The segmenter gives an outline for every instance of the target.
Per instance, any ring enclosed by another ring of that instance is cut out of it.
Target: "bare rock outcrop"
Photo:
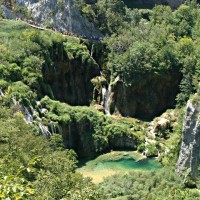
[[[31,14],[36,22],[47,25],[47,26],[52,27],[59,31],[74,33],[80,35],[92,36],[101,37],[102,35],[95,29],[94,25],[81,15],[79,11],[76,7],[75,4],[75,0],[65,0],[61,1],[57,0],[39,0],[41,1],[35,0],[16,0],[16,3],[20,6],[26,6],[28,10]]]
[[[183,132],[182,130],[183,135],[181,148],[176,168],[176,172],[177,172],[181,175],[186,178],[188,175],[193,179],[197,178],[199,174],[198,168],[200,165],[200,100],[199,95],[197,96],[196,94],[195,101],[188,101],[183,127]]]

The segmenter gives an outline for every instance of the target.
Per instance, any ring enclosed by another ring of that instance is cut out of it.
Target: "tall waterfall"
[[[103,86],[102,89],[102,100],[101,105],[103,105],[104,107],[106,100],[107,96],[106,98],[107,94],[107,90],[105,86]]]
[[[105,88],[105,86],[103,86],[102,91],[102,105],[104,106],[104,110],[107,115],[110,115],[110,106],[112,102],[112,95],[113,97],[112,86],[110,85],[114,85],[118,81],[120,80],[119,76],[117,76],[114,81],[114,82],[109,84],[108,89]]]
[[[107,90],[105,86],[102,87],[102,100],[101,104],[103,105],[105,113],[108,115],[110,115],[110,110],[109,108],[111,100],[110,96],[111,94],[111,86],[110,84]]]

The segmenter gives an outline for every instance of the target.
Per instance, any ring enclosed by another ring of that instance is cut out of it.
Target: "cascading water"
[[[17,99],[12,98],[12,101],[15,106],[19,103],[15,100]]]
[[[40,123],[38,124],[40,125],[38,125],[42,133],[42,135],[46,138],[50,138],[48,137],[52,136],[52,134],[48,129],[47,127]]]
[[[108,89],[106,92],[105,98],[104,109],[106,114],[109,115],[110,115],[110,111],[111,97],[112,87],[111,89],[111,84],[109,84]]]
[[[107,90],[106,91],[105,85],[102,89],[102,100],[104,108],[105,113],[108,115],[110,115],[110,106],[112,102],[112,96],[113,96],[111,83],[110,83]],[[119,82],[119,77],[117,76],[114,81],[113,84],[117,83],[118,80]]]
[[[94,44],[92,44],[90,56],[92,57],[93,55],[94,48]]]
[[[0,88],[0,96],[4,96],[4,94],[2,90]]]
[[[28,107],[23,106],[24,108],[25,121],[28,123],[32,123],[33,121],[33,116],[32,115],[27,108]]]
[[[55,132],[55,127],[52,121],[50,121],[50,125],[49,123],[51,129],[51,133],[54,134],[55,134],[56,130]]]
[[[102,100],[101,105],[103,105],[104,106],[106,101],[107,95],[107,90],[105,86],[103,86],[102,89]]]

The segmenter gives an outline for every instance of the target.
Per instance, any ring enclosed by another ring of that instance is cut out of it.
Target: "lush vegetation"
[[[106,116],[102,113],[90,108],[77,106],[78,107],[73,107],[60,102],[51,100],[50,98],[46,96],[41,101],[40,108],[45,108],[49,111],[43,114],[43,116],[47,121],[47,126],[50,121],[56,125],[56,123],[59,123],[67,133],[63,134],[65,144],[67,147],[68,140],[67,135],[72,135],[68,137],[76,138],[78,134],[80,145],[75,144],[71,144],[71,148],[72,147],[82,154],[84,151],[86,156],[98,155],[99,153],[104,152],[110,149],[115,148],[115,143],[117,139],[122,138],[131,138],[135,143],[134,148],[136,149],[138,144],[144,143],[144,139],[145,131],[141,129],[141,127],[135,128],[136,124],[134,121],[130,122],[116,121]],[[135,129],[133,130],[133,126]]]
[[[105,194],[104,199],[115,200],[133,200],[138,199],[145,200],[147,199],[152,200],[171,199],[178,200],[182,199],[186,200],[199,199],[200,193],[196,190],[192,190],[185,188],[180,177],[179,177],[173,172],[167,168],[162,169],[156,172],[132,172],[128,174],[121,174],[106,178],[103,183],[100,184],[100,190]]]
[[[48,141],[41,136],[35,135],[35,126],[27,125],[23,119],[23,115],[20,111],[16,112],[15,108],[9,109],[1,104],[0,117],[0,193],[0,198],[3,199],[72,199],[98,199],[99,195],[94,186],[90,181],[81,177],[81,175],[74,172],[77,161],[75,152],[72,150],[65,150],[63,144],[62,139],[60,135],[56,134]]]
[[[78,60],[81,63],[90,65],[95,64],[94,59],[90,57],[90,53],[83,41],[77,38],[69,37],[65,37],[58,33],[54,33],[51,31],[44,32],[32,29],[24,22],[3,20],[4,21],[0,21],[0,70],[0,86],[3,91],[8,93],[10,98],[14,97],[18,101],[22,102],[26,105],[34,105],[36,100],[39,99],[46,94],[53,98],[53,94],[49,85],[44,80],[43,74],[48,74],[54,66],[55,61],[63,62]]]
[[[126,86],[136,84],[145,80],[148,75],[154,78],[166,76],[169,72],[177,72],[181,75],[180,92],[177,96],[177,106],[182,107],[192,94],[196,92],[200,76],[200,49],[199,45],[200,37],[200,6],[193,1],[183,5],[173,12],[169,6],[157,6],[151,10],[128,9],[121,0],[97,0],[96,3],[90,4],[85,0],[79,0],[77,4],[83,15],[93,22],[105,36],[103,41],[94,43],[90,41],[74,37],[66,36],[50,31],[41,31],[32,29],[24,22],[5,20],[0,20],[0,92],[4,93],[0,98],[0,199],[62,199],[79,200],[114,199],[118,200],[145,199],[199,199],[199,192],[185,188],[181,179],[171,171],[179,153],[183,112],[180,108],[176,126],[157,135],[155,145],[149,145],[149,156],[155,155],[155,151],[162,153],[168,148],[168,154],[162,154],[159,161],[172,168],[157,172],[141,172],[119,175],[108,178],[98,186],[94,186],[90,180],[84,178],[75,171],[77,161],[75,151],[65,149],[71,147],[80,152],[84,150],[87,155],[95,155],[112,148],[119,137],[128,137],[133,139],[138,150],[142,152],[148,147],[144,146],[147,124],[137,120],[109,117],[89,107],[72,107],[55,99],[51,86],[43,78],[53,71],[56,62],[79,64],[85,66],[91,66],[99,64],[105,78],[99,82],[98,77],[93,80],[95,87],[101,90],[102,84],[112,83],[117,76]],[[51,124],[57,127],[55,132],[59,132],[59,124],[70,136],[71,132],[78,137],[83,149],[76,147],[69,142],[69,138],[63,134],[63,138],[56,133],[47,140],[42,137],[37,126],[41,123],[50,129]],[[24,119],[23,106],[33,107],[34,113],[34,122],[30,124],[25,123]],[[193,101],[199,103],[199,96],[193,96]],[[93,47],[94,52],[90,52]],[[59,1],[61,7],[62,1]]]
[[[182,79],[180,85],[180,92],[177,98],[178,105],[183,105],[189,98],[190,94],[196,92],[199,79],[199,60],[199,28],[200,10],[199,5],[193,1],[181,6],[173,12],[170,7],[161,5],[155,7],[151,10],[127,9],[122,1],[99,0],[94,4],[87,4],[86,0],[80,0],[78,5],[84,16],[95,23],[98,28],[107,36],[104,40],[106,42],[108,50],[108,60],[105,71],[110,71],[112,78],[111,80],[118,76],[128,85],[139,82],[144,81],[149,74],[156,79],[157,77],[162,76],[170,71],[179,71],[182,75]]]

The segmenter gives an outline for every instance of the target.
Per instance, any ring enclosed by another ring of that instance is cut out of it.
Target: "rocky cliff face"
[[[35,21],[55,28],[59,31],[65,31],[73,33],[80,35],[95,36],[100,37],[101,35],[94,27],[92,23],[90,23],[83,17],[81,15],[79,11],[75,6],[75,1],[73,0],[61,0],[63,1],[55,0],[39,0],[41,1],[35,0],[16,0],[17,5],[26,6],[31,13]]]
[[[196,176],[199,175],[198,167],[200,166],[200,100],[199,96],[194,97],[196,98],[195,102],[189,101],[188,102],[183,126],[183,130],[182,143],[179,157],[176,168],[176,172],[177,172],[186,178],[188,176],[194,179],[198,177]]]
[[[54,64],[54,68],[50,69],[46,72],[44,74],[44,78],[46,83],[48,83],[51,87],[55,98],[63,102],[65,102],[71,105],[89,105],[93,98],[93,93],[94,87],[91,82],[91,79],[94,77],[99,76],[100,72],[100,70],[97,64],[93,63],[90,65],[83,64],[81,61],[75,60],[77,61],[59,62],[55,62]]]
[[[138,144],[138,138],[133,135],[123,134],[119,136],[120,135],[111,136],[113,137],[108,137],[108,141],[100,144],[97,144],[94,139],[94,128],[89,120],[85,119],[84,121],[80,122],[74,122],[62,127],[63,129],[63,133],[62,133],[64,144],[66,148],[74,149],[79,157],[82,158],[87,157],[93,157],[98,155],[103,152],[107,152],[114,149],[114,150],[127,149],[132,150],[136,150],[136,148]]]
[[[178,72],[171,71],[166,73],[159,77],[154,77],[150,74],[145,77],[138,82],[131,85],[127,87],[121,80],[117,80],[113,85],[110,93],[108,99],[109,102],[108,109],[111,114],[119,114],[123,116],[135,117],[147,119],[150,119],[160,114],[164,111],[174,105],[176,95],[178,92],[178,88],[181,76]]]

